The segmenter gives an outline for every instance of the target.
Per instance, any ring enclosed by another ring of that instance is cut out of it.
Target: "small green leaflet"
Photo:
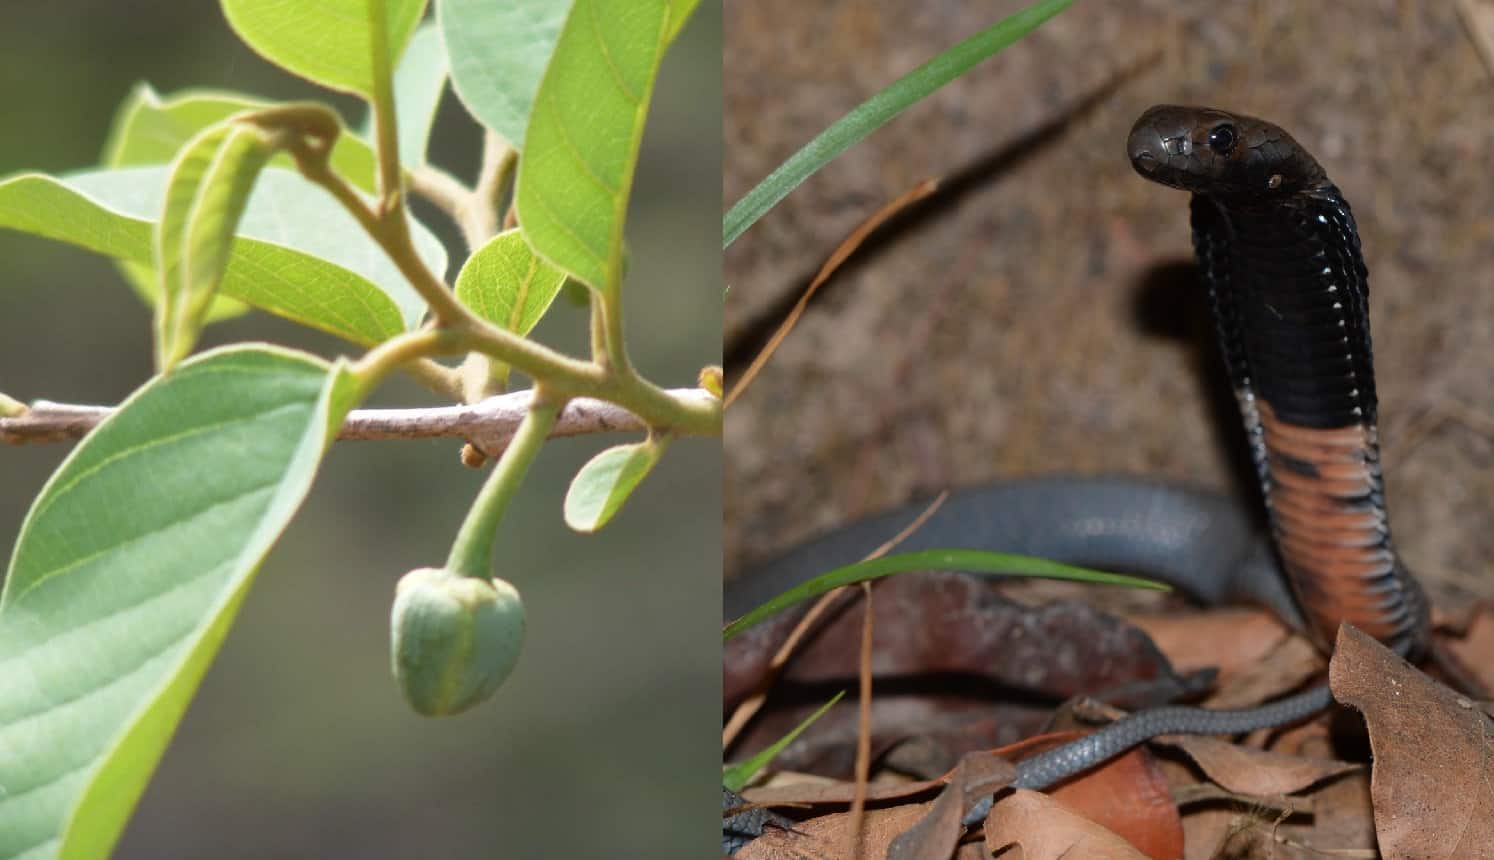
[[[597,531],[611,519],[660,458],[667,446],[667,440],[651,437],[640,443],[617,446],[604,450],[585,464],[571,482],[563,506],[565,522],[574,530],[585,533]]]
[[[488,321],[517,334],[526,335],[543,316],[566,281],[566,275],[534,255],[518,228],[496,235],[468,258],[457,277],[455,291],[459,300]],[[487,378],[497,381],[499,389],[507,387],[510,369],[507,365],[473,354],[463,366],[473,375],[466,377],[470,402],[480,398],[488,391]]]
[[[519,335],[527,334],[542,317],[553,301],[565,280],[565,274],[546,263],[532,252],[517,228],[496,235],[465,262],[456,280],[455,291],[460,300],[484,319]]]
[[[156,305],[156,367],[163,374],[190,353],[205,322],[205,317],[226,269],[236,228],[261,170],[280,146],[277,137],[255,126],[229,120],[206,129],[184,147],[172,170],[165,194],[165,209],[155,231],[155,266],[162,291]]]

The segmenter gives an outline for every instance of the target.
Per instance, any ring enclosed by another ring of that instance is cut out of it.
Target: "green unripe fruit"
[[[398,583],[391,617],[392,669],[405,700],[419,713],[428,717],[457,714],[489,698],[510,674],[521,652],[525,623],[523,606],[516,588],[502,579],[488,580],[465,576],[441,568],[422,568],[408,572]]]

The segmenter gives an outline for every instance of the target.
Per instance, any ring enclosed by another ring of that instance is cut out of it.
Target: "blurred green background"
[[[388,673],[387,626],[394,581],[409,568],[440,563],[483,474],[459,466],[457,442],[339,443],[300,515],[269,557],[239,618],[116,851],[120,858],[195,857],[699,857],[715,850],[719,699],[720,443],[716,440],[680,441],[608,530],[591,537],[568,533],[559,516],[565,485],[578,466],[616,437],[556,441],[547,447],[501,529],[497,572],[519,586],[528,608],[529,634],[519,668],[494,700],[463,716],[437,721],[417,718],[404,706]],[[235,40],[214,3],[89,1],[60,4],[9,4],[0,23],[0,173],[73,171],[96,163],[115,107],[138,79],[167,94],[189,86],[221,87],[272,97],[330,100],[355,124],[362,106],[278,71]],[[666,59],[647,131],[629,225],[628,341],[639,369],[663,385],[690,385],[699,366],[720,361],[721,9],[705,2]],[[23,400],[114,403],[150,376],[149,314],[106,260],[63,245],[0,231],[0,391]],[[0,545],[8,556],[26,509],[68,446],[0,447]],[[448,91],[432,140],[433,161],[470,181],[479,155],[480,133]],[[201,347],[262,338],[334,356],[344,344],[259,314],[210,328]],[[560,301],[535,336],[572,353],[585,352],[585,314]],[[425,390],[398,378],[378,393],[376,404],[432,404]],[[455,264],[462,258],[457,232],[426,206],[416,212],[447,241]]]

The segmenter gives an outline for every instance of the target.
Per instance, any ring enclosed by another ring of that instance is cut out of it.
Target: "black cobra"
[[[1241,410],[1271,524],[1274,553],[1258,544],[1241,512],[1199,494],[1140,482],[1042,480],[957,494],[914,538],[917,542],[1023,551],[1075,563],[1116,564],[1155,575],[1209,602],[1239,596],[1265,604],[1330,648],[1340,622],[1350,622],[1407,655],[1425,648],[1429,627],[1427,601],[1392,547],[1380,468],[1366,270],[1351,209],[1315,159],[1283,130],[1264,121],[1205,107],[1154,106],[1136,121],[1126,143],[1131,164],[1144,178],[1190,192],[1193,236],[1223,356]],[[1168,707],[1139,711],[1081,739],[1019,763],[1015,786],[1041,790],[1158,735],[1168,733],[1233,734],[1291,723],[1326,707],[1332,698],[1324,685],[1261,707],[1236,711]],[[736,609],[763,588],[777,593],[884,540],[891,519],[906,519],[906,510],[845,528],[801,548],[727,586],[727,609]],[[988,796],[965,816],[968,824],[980,822],[992,803]],[[1299,614],[1282,592],[1282,572],[1303,611]]]
[[[1375,387],[1368,310],[1368,278],[1351,209],[1319,164],[1283,130],[1260,119],[1204,108],[1157,105],[1140,116],[1128,137],[1127,152],[1135,169],[1147,179],[1193,192],[1191,207],[1195,251],[1207,285],[1219,342],[1244,421],[1272,523],[1276,545],[1301,605],[1322,645],[1330,646],[1341,622],[1348,621],[1391,645],[1413,651],[1423,646],[1428,626],[1427,602],[1393,549],[1381,477]]]

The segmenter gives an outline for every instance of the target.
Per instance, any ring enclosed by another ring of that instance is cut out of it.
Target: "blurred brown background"
[[[340,444],[333,449],[303,512],[265,563],[247,603],[119,846],[117,857],[698,857],[714,849],[719,669],[720,448],[715,440],[680,441],[608,530],[590,538],[567,532],[559,516],[565,484],[582,462],[620,437],[560,441],[548,446],[502,527],[499,572],[519,586],[529,611],[529,635],[519,668],[494,700],[457,719],[426,721],[408,711],[389,676],[387,629],[394,582],[408,568],[440,563],[483,474],[459,466],[455,442]],[[236,41],[213,3],[91,1],[60,4],[8,4],[0,20],[0,175],[27,169],[62,172],[95,164],[115,107],[136,80],[148,80],[163,94],[190,86],[223,87],[272,97],[329,99],[356,123],[362,108],[271,67]],[[642,372],[668,385],[689,385],[700,366],[720,360],[719,240],[720,8],[708,1],[667,56],[647,134],[630,223],[629,343]],[[70,247],[0,231],[0,391],[22,399],[114,403],[150,376],[149,315],[107,261]],[[0,449],[0,549],[7,558],[26,508],[67,449],[54,445]],[[468,180],[475,174],[481,136],[449,94],[434,134],[435,160]],[[210,329],[204,345],[267,338],[332,356],[347,346],[259,314]],[[586,351],[584,315],[561,301],[536,336],[577,354]],[[398,379],[377,395],[382,405],[432,403],[422,388]],[[447,239],[456,266],[457,234],[424,207],[417,212]]]
[[[746,396],[731,408],[727,433],[726,548],[729,570],[859,514],[941,490],[1031,472],[1125,473],[1158,476],[1250,493],[1231,474],[1246,450],[1206,325],[1203,297],[1192,262],[1185,196],[1135,177],[1122,149],[1131,122],[1155,102],[1203,103],[1260,116],[1283,126],[1317,156],[1354,206],[1370,271],[1384,465],[1398,548],[1443,604],[1467,593],[1494,597],[1494,216],[1494,85],[1452,1],[1255,2],[1200,4],[1147,0],[1120,4],[1079,2],[994,59],[903,114],[814,177],[735,243],[726,256],[728,372],[738,371],[826,257],[859,222],[923,178],[943,177],[943,191],[884,230],[830,282]],[[856,0],[760,0],[729,5],[726,23],[726,203],[730,204],[834,119],[915,66],[1026,4],[945,0],[903,5]]]

